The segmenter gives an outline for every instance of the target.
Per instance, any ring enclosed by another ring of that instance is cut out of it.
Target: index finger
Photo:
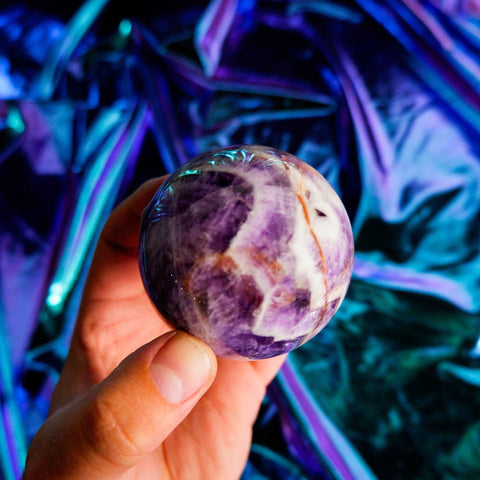
[[[100,235],[84,292],[84,298],[91,300],[101,299],[105,300],[122,299],[143,292],[143,285],[141,281],[138,266],[138,245],[142,212],[166,177],[160,177],[148,181],[138,188],[135,192],[116,207],[108,219]]]
[[[143,184],[130,196],[117,206],[108,219],[102,231],[100,240],[107,243],[110,247],[122,250],[135,250],[135,255],[138,243],[141,216],[144,209],[152,198],[154,194],[166,178],[166,176],[152,179]]]

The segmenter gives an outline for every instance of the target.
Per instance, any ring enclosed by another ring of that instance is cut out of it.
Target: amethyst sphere
[[[245,145],[224,148],[200,155],[181,167],[164,182],[143,214],[139,248],[140,269],[146,289],[157,309],[175,328],[187,331],[208,343],[219,356],[241,359],[261,359],[283,354],[304,343],[318,333],[334,315],[346,293],[351,276],[353,263],[353,239],[349,219],[341,201],[331,186],[317,171],[291,154],[265,146]]]

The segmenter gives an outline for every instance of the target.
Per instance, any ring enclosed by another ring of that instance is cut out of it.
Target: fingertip
[[[144,209],[158,189],[168,176],[164,175],[165,176],[155,177],[148,180],[143,183],[129,196],[119,205],[120,209],[125,205],[135,216],[141,216]]]
[[[213,381],[216,370],[216,358],[211,349],[204,343],[193,336],[180,331],[168,333],[169,338],[161,347],[153,359],[150,368],[152,379],[158,390],[165,400],[171,404],[179,404],[188,400],[196,394],[207,389]]]
[[[103,228],[100,240],[106,241],[109,246],[133,252],[137,250],[140,224],[142,213],[149,203],[157,190],[168,176],[163,176],[150,179],[141,185],[129,196],[125,199],[112,211]]]

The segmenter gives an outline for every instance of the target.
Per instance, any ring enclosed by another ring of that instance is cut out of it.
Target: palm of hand
[[[128,354],[171,329],[153,308],[144,290],[138,269],[137,246],[141,211],[158,187],[159,181],[151,181],[113,213],[102,234],[85,289],[82,305],[65,368],[52,401],[52,413],[73,400],[80,398],[94,385],[103,380]],[[249,451],[252,425],[256,417],[266,387],[280,367],[283,357],[255,362],[242,362],[218,358],[217,375],[213,384],[182,423],[167,438],[160,447],[119,478],[180,479],[239,478]]]

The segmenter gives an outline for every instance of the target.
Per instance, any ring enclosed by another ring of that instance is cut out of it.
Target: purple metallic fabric
[[[0,390],[1,407],[0,456],[3,478],[18,478],[29,441],[47,413],[49,397],[65,357],[85,275],[100,227],[115,204],[145,179],[172,171],[200,152],[231,144],[262,144],[289,151],[322,172],[343,200],[353,225],[356,250],[353,281],[341,309],[319,336],[290,354],[289,362],[272,386],[254,429],[254,443],[244,479],[473,479],[480,478],[478,454],[480,362],[480,3],[475,0],[378,0],[291,1],[229,0],[141,3],[123,6],[107,0],[30,2],[3,2],[0,11]]]

